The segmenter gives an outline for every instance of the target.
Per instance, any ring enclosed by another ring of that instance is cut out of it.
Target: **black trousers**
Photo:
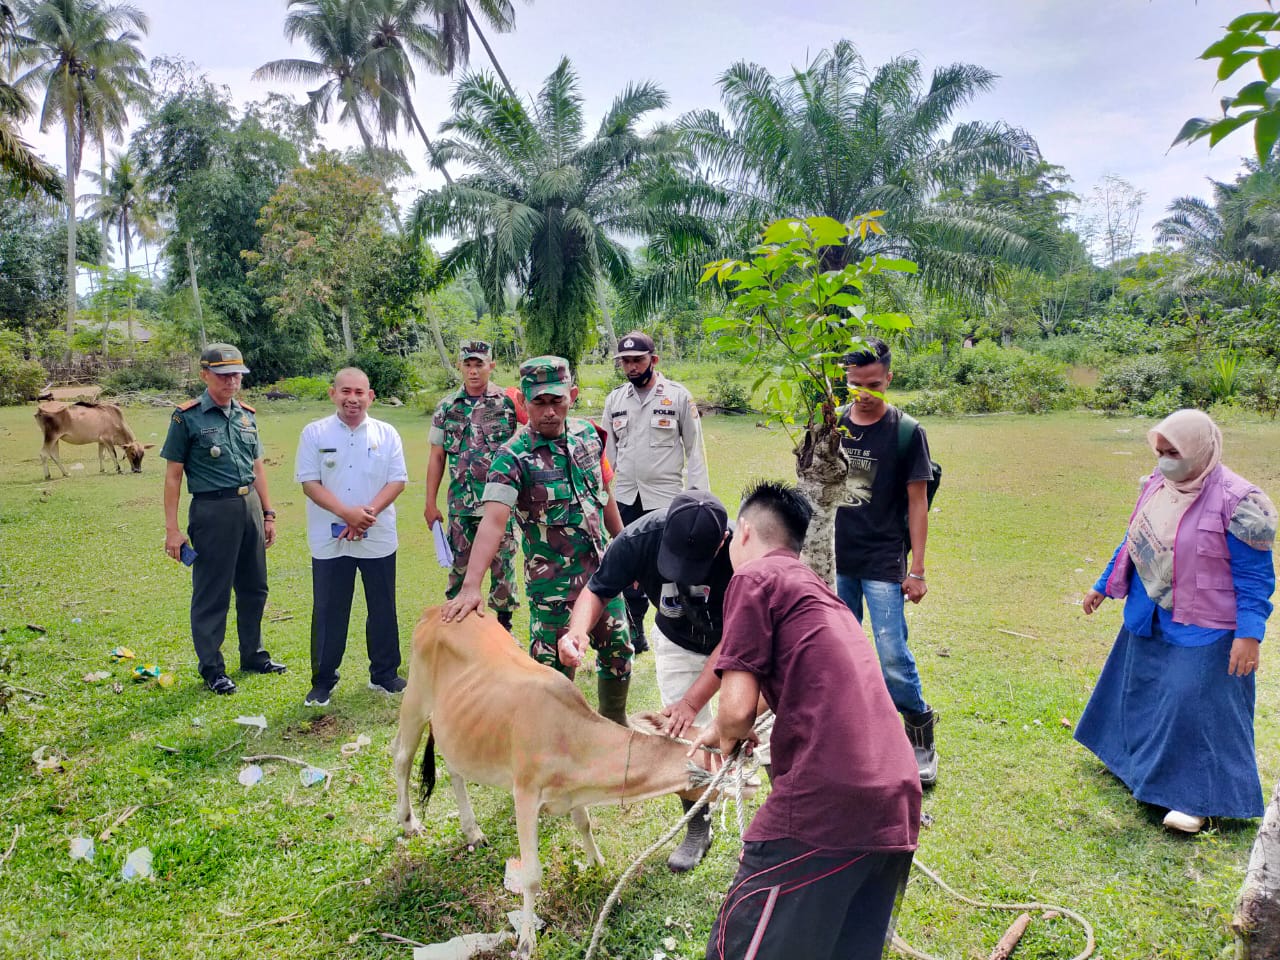
[[[745,842],[738,871],[713,926],[705,957],[709,960],[877,960],[887,954],[913,856],[911,852],[852,852],[815,849],[794,840]]]
[[[345,653],[356,572],[360,573],[367,605],[366,644],[370,665],[370,677],[373,682],[383,682],[395,677],[401,664],[401,658],[395,596],[396,556],[395,551],[386,557],[376,558],[341,557],[329,559],[312,559],[313,587],[313,606],[311,630],[312,685],[332,689],[339,680],[338,670]]]
[[[625,588],[623,593],[627,607],[628,621],[633,637],[643,636],[643,620],[650,605],[643,591],[633,584]],[[652,508],[645,509],[638,494],[636,500],[629,504],[619,503],[618,507],[623,524],[627,525],[652,512]]]
[[[251,669],[266,663],[270,658],[262,643],[261,622],[268,592],[262,508],[257,492],[251,488],[247,495],[215,500],[191,499],[188,517],[188,536],[198,555],[192,566],[193,589],[190,616],[191,630],[200,673],[207,680],[227,672],[221,652],[232,591],[235,591],[240,664],[242,669]]]

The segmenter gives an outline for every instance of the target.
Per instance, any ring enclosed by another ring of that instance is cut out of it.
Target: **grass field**
[[[328,410],[325,405],[266,405],[260,415],[281,537],[269,554],[268,649],[291,667],[284,677],[243,677],[235,697],[214,698],[198,683],[187,628],[188,572],[162,554],[161,463],[151,452],[141,475],[99,476],[93,449],[63,447],[64,461],[84,464],[67,479],[42,482],[31,408],[0,408],[0,638],[17,663],[11,682],[42,695],[20,697],[0,723],[0,857],[17,841],[0,867],[0,958],[408,958],[409,948],[379,936],[384,932],[424,943],[501,927],[518,898],[502,890],[503,863],[517,848],[510,797],[491,790],[473,791],[490,846],[466,854],[448,790],[438,791],[424,817],[428,836],[405,843],[396,834],[388,745],[394,733],[395,704],[365,689],[363,643],[354,641],[331,709],[306,710],[310,581],[300,488],[292,482],[292,458],[301,426]],[[995,417],[929,423],[932,449],[946,470],[930,529],[928,598],[908,614],[927,695],[939,711],[940,783],[924,800],[933,824],[923,831],[918,857],[963,891],[986,900],[1050,900],[1080,911],[1096,925],[1102,958],[1213,958],[1229,953],[1227,924],[1256,824],[1224,821],[1196,838],[1173,837],[1071,738],[1070,725],[1079,715],[1120,621],[1115,603],[1087,622],[1077,604],[1123,532],[1140,474],[1151,468],[1141,423],[1080,413],[1041,418]],[[544,820],[541,958],[581,957],[597,909],[623,868],[678,812],[674,799],[595,814],[606,869],[586,872],[568,820]],[[605,945],[614,958],[700,957],[712,916],[737,862],[732,831],[692,876],[673,878],[657,857],[625,892]],[[409,408],[379,410],[405,437],[412,482],[401,499],[400,618],[405,638],[422,607],[441,598],[444,581],[421,520],[427,420]],[[946,899],[917,875],[910,885],[898,930],[914,946],[945,958],[985,958],[1011,916],[971,909]],[[749,478],[793,474],[787,438],[748,419],[707,419],[713,488],[732,506]],[[1226,425],[1226,462],[1274,495],[1280,492],[1280,426],[1242,421]],[[1275,668],[1260,675],[1257,730],[1264,784],[1280,778]],[[1082,937],[1066,923],[1035,922],[1017,953],[1024,960],[1070,957],[1081,949]],[[236,782],[245,753],[297,756],[332,772],[329,788],[302,786],[297,767],[275,762],[252,789]],[[121,643],[176,675],[177,685],[136,684],[106,655]],[[161,408],[134,407],[127,414],[142,440],[160,443],[169,414]],[[128,883],[119,876],[127,852],[145,845],[154,852],[155,879]],[[70,838],[100,835],[137,804],[89,863],[70,861]],[[639,659],[632,708],[657,707],[651,655]],[[64,754],[65,773],[38,773],[31,755],[41,746]],[[267,717],[262,735],[232,722],[241,714]],[[340,749],[361,733],[373,743],[349,758]],[[81,677],[109,669],[122,691]],[[352,636],[360,636],[362,601],[357,599]]]

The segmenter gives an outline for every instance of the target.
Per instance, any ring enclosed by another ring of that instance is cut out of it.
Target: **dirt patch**
[[[314,739],[321,742],[332,742],[347,733],[344,723],[337,716],[330,714],[325,714],[312,720],[300,722],[287,728],[283,739]]]
[[[68,402],[78,400],[97,400],[102,392],[103,387],[94,384],[77,385],[51,388],[43,392],[38,399],[45,400],[51,400]]]

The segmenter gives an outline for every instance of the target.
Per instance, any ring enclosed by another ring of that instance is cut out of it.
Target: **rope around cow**
[[[605,923],[618,900],[622,889],[643,863],[675,837],[710,801],[711,797],[727,779],[735,781],[735,789],[729,792],[735,803],[739,832],[745,832],[745,817],[743,811],[742,790],[747,778],[759,764],[744,749],[741,742],[709,782],[696,804],[667,831],[634,859],[620,877],[601,908],[584,960],[594,960],[603,935]],[[1078,924],[1084,932],[1086,943],[1083,951],[1073,956],[1070,960],[1087,960],[1096,950],[1095,934],[1091,923],[1077,912],[1062,906],[1036,901],[1024,903],[1002,903],[976,900],[958,892],[920,860],[914,859],[912,866],[951,897],[975,908],[1016,912],[1041,911],[1060,914]],[[891,944],[895,951],[914,960],[938,960],[935,956],[916,950],[895,933]],[[765,735],[773,726],[773,713],[767,712],[758,718],[754,728],[757,736]],[[694,768],[700,774],[706,774],[701,768]],[[712,748],[705,748],[710,752],[719,753]]]

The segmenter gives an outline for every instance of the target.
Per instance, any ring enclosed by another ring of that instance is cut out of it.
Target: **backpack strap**
[[[904,412],[899,411],[900,417],[898,428],[897,443],[898,458],[900,462],[905,459],[909,451],[912,438],[919,424],[915,418]]]

